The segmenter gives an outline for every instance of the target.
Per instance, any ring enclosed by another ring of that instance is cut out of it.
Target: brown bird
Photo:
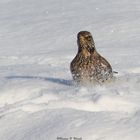
[[[95,47],[95,44],[92,36],[90,32],[86,31],[80,31],[77,36],[78,52],[74,59],[72,61],[70,65],[70,69],[72,74],[73,79],[77,82],[84,83],[92,83],[90,82],[97,83],[102,83],[106,81],[107,81],[113,77],[113,73],[112,68],[108,61],[100,55],[97,51]]]

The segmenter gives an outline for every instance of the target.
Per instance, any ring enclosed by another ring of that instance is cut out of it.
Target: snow
[[[140,18],[140,0],[101,0],[82,0],[78,1],[74,0],[69,1],[63,0],[0,0],[0,140],[57,140],[58,137],[62,140],[70,140],[70,137],[81,140],[139,140],[140,136],[140,57],[140,36],[140,30],[139,26]],[[105,57],[111,63],[114,70],[119,72],[116,76],[116,80],[106,85],[77,86],[73,83],[71,74],[69,69],[69,65],[71,61],[77,53],[76,34],[82,30],[87,30],[92,33],[96,44],[97,51]]]

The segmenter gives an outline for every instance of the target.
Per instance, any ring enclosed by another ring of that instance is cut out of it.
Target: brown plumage
[[[80,31],[77,36],[78,52],[74,59],[72,61],[70,65],[70,68],[73,78],[76,82],[80,82],[85,83],[90,82],[101,83],[106,81],[112,78],[113,76],[113,74],[111,66],[106,59],[101,56],[96,50],[94,41],[90,32],[86,31]]]

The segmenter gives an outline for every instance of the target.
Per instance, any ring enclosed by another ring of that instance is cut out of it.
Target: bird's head
[[[95,44],[92,36],[90,32],[86,31],[80,31],[77,36],[78,51],[81,51],[86,49],[89,53],[91,53],[95,51]]]

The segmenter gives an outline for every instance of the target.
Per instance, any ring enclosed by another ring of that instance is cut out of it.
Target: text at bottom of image
[[[83,140],[82,137],[57,137],[56,140]]]

